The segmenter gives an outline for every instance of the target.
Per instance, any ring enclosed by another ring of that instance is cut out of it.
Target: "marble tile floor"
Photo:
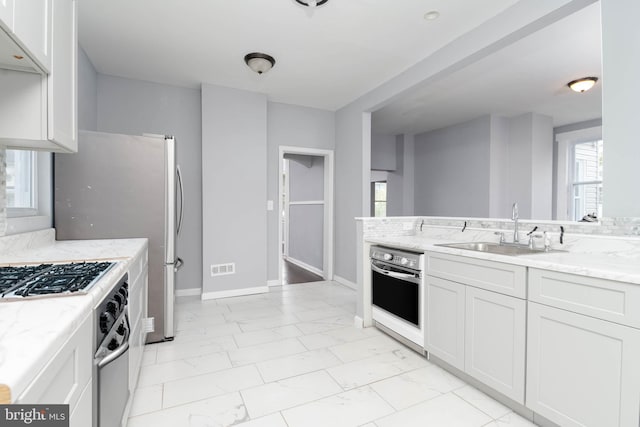
[[[409,427],[413,426],[454,427],[522,427],[534,425],[505,407],[374,328],[354,328],[355,291],[334,282],[315,282],[271,288],[267,294],[203,301],[195,297],[179,298],[176,309],[177,333],[174,341],[146,346],[142,368],[128,423],[128,427],[217,427],[230,426],[255,427]]]

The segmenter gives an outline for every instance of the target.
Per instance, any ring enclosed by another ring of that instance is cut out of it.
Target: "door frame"
[[[333,280],[334,256],[334,150],[287,146],[279,146],[278,167],[278,277],[278,281],[281,286],[283,282],[282,272],[284,264],[282,239],[283,229],[282,212],[284,208],[283,203],[283,196],[284,192],[282,178],[283,172],[283,162],[285,154],[292,154],[324,157],[324,204],[323,227],[323,269],[322,274],[324,280]]]

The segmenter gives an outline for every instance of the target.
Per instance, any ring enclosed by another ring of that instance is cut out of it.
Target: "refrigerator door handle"
[[[178,257],[175,262],[174,265],[174,271],[177,272],[183,266],[184,262],[182,258]]]
[[[177,175],[180,193],[180,210],[177,228],[177,235],[179,236],[181,231],[183,222],[184,214],[184,192],[182,175],[180,165],[177,165],[176,171]]]

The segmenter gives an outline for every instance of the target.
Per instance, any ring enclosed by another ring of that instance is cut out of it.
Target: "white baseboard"
[[[175,292],[175,296],[177,297],[192,296],[200,296],[202,292],[202,288],[190,288],[188,289],[176,289]]]
[[[279,279],[274,279],[276,280],[268,280],[267,282],[267,286],[270,287],[276,286],[280,286],[281,284]]]
[[[348,280],[337,275],[334,275],[334,276],[333,280],[337,282],[354,290],[357,290],[357,284]]]
[[[315,267],[294,258],[290,257],[285,257],[286,260],[291,263],[299,267],[309,271],[322,277],[324,277],[323,271]]]
[[[260,287],[255,287],[229,290],[212,292],[203,292],[201,299],[204,300],[216,299],[232,297],[250,295],[270,292],[268,286],[258,286]]]
[[[359,329],[365,328],[364,327],[364,322],[362,318],[356,315],[354,317],[354,326]]]

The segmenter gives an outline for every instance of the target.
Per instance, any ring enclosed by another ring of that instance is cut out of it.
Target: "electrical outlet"
[[[210,270],[211,268],[211,277],[215,276],[228,275],[235,274],[235,263],[227,263],[223,264],[219,264],[211,265]]]

